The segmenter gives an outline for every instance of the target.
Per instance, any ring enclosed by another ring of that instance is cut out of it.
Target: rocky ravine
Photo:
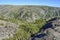
[[[12,38],[14,33],[15,35],[15,29],[19,26],[16,24],[12,23],[0,20],[0,40],[5,39],[10,37],[11,36]]]
[[[60,40],[60,21],[56,19],[52,20],[51,20],[45,25],[44,26],[41,31],[41,32],[36,34],[32,36],[30,40]]]

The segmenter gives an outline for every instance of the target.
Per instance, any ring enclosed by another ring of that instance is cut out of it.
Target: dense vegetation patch
[[[32,22],[20,21],[18,23],[16,19],[15,21],[20,25],[19,28],[17,28],[15,32],[17,33],[13,35],[15,36],[8,38],[10,39],[5,39],[8,40],[28,40],[31,36],[31,35],[36,33],[41,30],[41,29],[46,22],[45,20],[40,19],[36,20],[34,21],[36,22]],[[9,20],[12,22],[13,22],[13,20]],[[21,22],[21,23],[20,24],[20,22]]]

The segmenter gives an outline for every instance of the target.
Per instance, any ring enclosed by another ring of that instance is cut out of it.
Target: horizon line
[[[1,5],[13,5],[24,6],[45,6],[56,7],[60,7],[60,6],[58,6],[48,5],[36,4],[0,4]]]

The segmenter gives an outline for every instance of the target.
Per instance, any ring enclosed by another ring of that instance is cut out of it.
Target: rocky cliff
[[[56,19],[52,21],[50,21],[45,25],[44,26],[41,31],[41,32],[33,35],[30,39],[31,40],[60,40],[60,21]]]

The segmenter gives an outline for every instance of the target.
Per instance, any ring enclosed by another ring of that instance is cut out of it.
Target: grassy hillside
[[[46,21],[42,19],[36,19],[35,22],[29,22],[20,20],[14,19],[6,19],[0,18],[0,20],[8,22],[17,24],[18,25],[20,26],[16,29],[15,30],[15,34],[13,34],[13,37],[9,36],[10,37],[2,40],[28,40],[31,36],[31,35],[39,32],[43,26],[44,24],[45,26]],[[8,24],[7,26],[6,24],[5,28],[8,28]],[[0,24],[0,26],[1,26],[1,25]],[[10,29],[8,29],[8,30],[9,30]]]

